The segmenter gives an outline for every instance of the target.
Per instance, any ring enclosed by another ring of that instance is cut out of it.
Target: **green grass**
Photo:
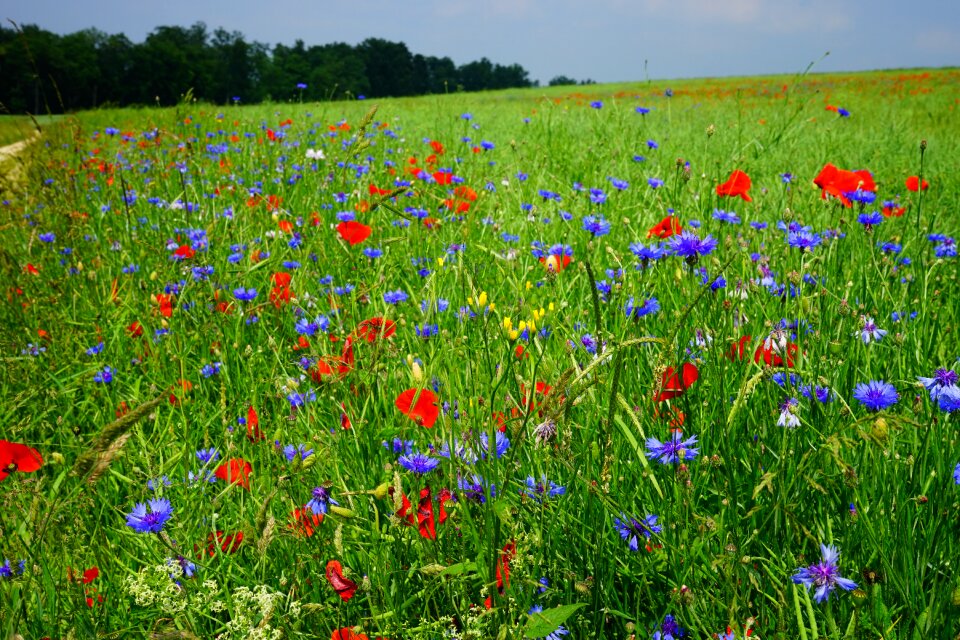
[[[0,580],[0,635],[217,637],[325,637],[354,625],[370,638],[541,637],[562,624],[572,637],[650,637],[670,614],[695,638],[750,627],[758,638],[945,638],[958,624],[956,561],[959,555],[956,416],[940,411],[916,377],[958,367],[956,258],[938,257],[928,234],[957,235],[958,168],[956,70],[643,83],[390,100],[364,102],[102,111],[75,115],[49,131],[26,190],[1,208],[7,304],[0,307],[5,373],[0,379],[3,438],[35,448],[45,463],[36,473],[15,473],[0,483],[0,557],[26,561],[24,575]],[[811,182],[828,161],[845,170],[870,169],[878,187],[873,210],[894,199],[906,212],[867,229],[857,221],[861,209],[823,198]],[[718,240],[718,249],[694,262],[666,256],[642,270],[630,248],[670,211]],[[820,559],[821,543],[839,547],[839,573],[859,585],[820,604],[790,577]],[[404,171],[413,155],[425,167],[433,139],[444,146],[434,169],[449,168],[477,193],[467,212],[454,216],[440,207],[455,187],[421,181]],[[678,414],[700,453],[681,466],[648,459],[646,439],[667,440]],[[446,410],[429,430],[399,412],[396,397],[410,388],[435,390]],[[125,523],[135,504],[162,495],[174,509],[161,534],[137,533]],[[422,478],[400,466],[393,439],[454,453]],[[338,502],[307,537],[291,521],[320,485]],[[895,384],[900,402],[875,413],[854,399],[854,387],[872,379]],[[764,340],[782,337],[797,346],[793,368],[764,366],[752,357]],[[656,515],[662,530],[631,552],[615,521]],[[682,393],[656,403],[665,370],[695,363],[699,378]],[[249,488],[201,479],[228,458],[250,463]],[[810,253],[789,247],[777,222],[807,224],[823,241]],[[342,210],[373,228],[369,240],[351,247],[333,229]],[[752,176],[751,203],[715,194],[736,167]],[[569,244],[573,260],[561,273],[549,272],[530,250]],[[351,338],[354,361],[338,375],[312,377],[300,359],[336,366]],[[367,343],[356,327],[374,316],[395,321],[396,334]],[[324,574],[334,559],[358,590],[344,601]],[[660,311],[632,321],[623,311],[628,300],[658,299]],[[179,556],[196,563],[196,577],[171,580],[166,562]],[[583,227],[583,217],[603,213],[611,233],[593,238]],[[483,448],[501,424],[511,444],[498,458]],[[313,448],[305,462],[288,462],[275,443]],[[790,375],[827,390],[829,403],[806,397]],[[289,302],[271,293],[277,271],[291,273]],[[876,343],[860,339],[866,317],[888,332]],[[795,397],[796,428],[778,426],[786,399]],[[931,183],[927,192],[907,192],[904,180],[919,173]],[[248,439],[249,408],[255,408],[265,440]],[[193,243],[198,252],[183,262],[169,258],[174,248]],[[222,458],[203,467],[194,452],[216,447]],[[297,320],[322,326],[302,346]],[[536,491],[543,477],[564,489],[550,498]],[[739,226],[713,219],[714,209],[737,212]],[[430,502],[436,539],[420,534]],[[371,195],[370,185],[393,191],[396,179],[411,183],[391,195]],[[747,334],[744,360],[725,355]],[[237,287],[259,292],[251,303],[234,299]],[[606,192],[599,205],[573,183]],[[394,306],[383,295],[399,289],[409,298]],[[306,149],[324,149],[326,161],[307,160]],[[84,585],[80,573],[96,565],[100,575]],[[902,244],[900,255],[882,251],[877,242]],[[94,381],[107,365],[115,370],[109,384]],[[172,295],[170,317],[160,313],[164,295]],[[267,137],[290,119],[282,141]],[[538,441],[553,421],[556,438]],[[407,525],[401,493],[412,502]],[[762,283],[767,268],[779,291]],[[437,502],[443,488],[457,499]]]

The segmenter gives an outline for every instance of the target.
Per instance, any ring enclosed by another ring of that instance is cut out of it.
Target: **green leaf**
[[[562,605],[554,608],[531,614],[524,630],[524,637],[529,638],[542,638],[552,633],[575,612],[586,605],[586,603],[576,603],[578,604]]]

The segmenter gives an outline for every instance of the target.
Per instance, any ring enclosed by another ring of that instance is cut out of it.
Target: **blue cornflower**
[[[401,290],[384,293],[383,298],[386,303],[395,305],[407,300],[409,296],[405,292]]]
[[[105,366],[102,370],[95,373],[93,379],[94,382],[100,384],[108,384],[112,382],[115,371],[113,367],[109,366]]]
[[[887,334],[887,331],[877,327],[872,317],[863,316],[862,318],[863,326],[860,332],[862,340],[865,344],[869,344],[871,341],[878,342]]]
[[[668,614],[664,618],[659,629],[654,632],[651,638],[653,640],[676,640],[686,635],[686,631],[676,621],[673,615]]]
[[[606,235],[610,232],[611,226],[609,222],[605,219],[603,215],[589,216],[585,216],[583,220],[583,229],[589,232],[595,237]]]
[[[570,633],[563,625],[559,625],[556,629],[548,634],[537,639],[538,640],[559,640]],[[543,611],[543,607],[538,604],[534,604],[528,611],[528,615],[532,616]]]
[[[655,438],[648,438],[646,442],[647,450],[646,457],[652,460],[657,460],[664,465],[677,463],[683,460],[693,460],[699,453],[698,449],[692,447],[697,444],[697,436],[695,435],[683,440],[681,431],[674,431],[667,442],[662,442]]]
[[[918,377],[918,381],[930,392],[930,397],[931,401],[936,401],[940,394],[949,387],[956,386],[960,380],[960,376],[954,371],[950,369],[938,368],[934,373],[932,377]]]
[[[659,147],[658,143],[651,139],[646,141],[646,143],[649,149],[658,149]]]
[[[789,232],[787,238],[787,244],[792,247],[805,251],[811,251],[821,244],[822,240],[819,235],[807,230],[800,230],[795,232]]]
[[[382,256],[383,252],[381,249],[372,247],[365,247],[362,252],[367,258],[372,259],[376,259]]]
[[[256,290],[252,288],[246,289],[241,287],[233,290],[233,294],[235,298],[241,301],[251,301],[255,299],[258,294]]]
[[[796,413],[799,406],[799,402],[797,398],[788,396],[780,406],[780,415],[777,422],[778,426],[790,428],[794,428],[800,425],[800,420]]]
[[[847,197],[852,201],[856,202],[863,206],[869,205],[874,203],[877,197],[874,192],[858,189],[855,191],[842,194]]]
[[[589,333],[585,333],[580,339],[581,344],[588,353],[592,354],[596,354],[597,350],[597,343],[595,339]]]
[[[728,212],[723,210],[715,209],[712,215],[713,219],[730,224],[740,224],[742,219],[733,211]]]
[[[149,510],[144,503],[137,503],[131,513],[127,515],[127,526],[133,528],[136,533],[159,533],[172,515],[172,507],[170,501],[164,497],[148,500]]]
[[[886,242],[878,241],[877,245],[883,253],[886,253],[896,255],[902,252],[902,244],[897,243],[890,241]]]
[[[103,350],[105,348],[105,344],[101,341],[96,345],[87,349],[86,354],[90,356],[94,356],[100,354]]]
[[[590,104],[591,107],[595,109],[601,109],[603,106],[603,102],[598,100],[596,101],[592,101]]]
[[[206,465],[219,459],[220,455],[218,451],[214,446],[208,449],[200,449],[196,451],[195,455],[202,465]]]
[[[960,463],[958,463],[954,471],[953,478],[954,476],[955,484],[956,484],[960,485]]]
[[[874,226],[878,225],[885,219],[879,211],[873,211],[868,213],[866,212],[858,214],[858,222],[863,225],[864,225],[865,229],[870,229]]]
[[[656,298],[650,298],[645,300],[638,306],[634,304],[634,298],[631,296],[624,307],[624,311],[627,318],[636,320],[647,315],[659,313],[661,306]]]
[[[329,487],[319,486],[312,489],[312,498],[304,507],[310,509],[313,514],[327,514],[329,505],[334,505],[339,506],[339,503],[331,498]]]
[[[48,232],[46,233],[41,233],[38,237],[40,241],[47,243],[51,243],[55,241],[56,237],[53,232]]]
[[[647,180],[649,186],[653,189],[658,189],[664,185],[664,180],[654,177],[652,177]]]
[[[394,438],[392,442],[385,441],[382,443],[385,448],[389,450],[392,448],[393,453],[402,453],[409,455],[413,452],[414,440],[408,440],[405,441],[399,438]]]
[[[844,108],[838,108],[837,111],[838,115],[841,117],[849,118],[851,114],[850,115],[850,111]]]
[[[821,544],[822,559],[820,563],[798,569],[792,577],[794,583],[803,585],[808,589],[815,586],[814,599],[819,603],[828,599],[831,592],[838,586],[849,592],[858,586],[853,581],[840,576],[837,564],[839,554],[835,547]]]
[[[779,174],[781,175],[781,179],[783,183],[787,184],[791,183],[793,178],[793,174],[791,173],[782,173],[784,174]]]
[[[654,535],[662,532],[662,526],[657,525],[658,516],[654,515],[648,515],[642,520],[638,520],[621,513],[622,521],[619,517],[614,519],[615,525],[622,539],[628,541],[628,546],[630,550],[636,552],[639,547],[639,537],[642,536],[648,540]]]
[[[645,115],[651,112],[651,109],[646,107],[641,106],[637,106],[639,107],[636,107],[635,112],[641,115]]]
[[[0,566],[0,578],[7,579],[11,579],[24,573],[25,567],[25,561],[21,560],[18,564],[18,569],[14,569],[9,559],[5,559],[3,563]]]
[[[644,265],[651,261],[655,261],[660,259],[666,255],[666,251],[662,245],[656,243],[646,246],[639,242],[629,244],[629,249]]]
[[[438,335],[439,331],[439,328],[437,324],[432,324],[424,323],[422,326],[418,325],[414,325],[415,332],[418,337],[425,339]]]
[[[940,410],[947,413],[951,413],[956,411],[960,411],[960,387],[956,386],[950,386],[945,388],[944,388],[938,397],[938,403]]]
[[[200,372],[205,378],[209,378],[219,373],[221,368],[222,364],[221,362],[214,362],[205,365],[202,367]]]
[[[528,476],[525,482],[527,490],[520,493],[538,502],[541,502],[546,499],[560,496],[565,494],[566,488],[557,484],[552,481],[548,481],[544,474],[538,483],[532,476]]]
[[[898,402],[899,395],[895,387],[891,384],[881,380],[857,384],[854,390],[853,397],[865,406],[871,411],[878,411],[889,407]]]
[[[285,446],[283,449],[283,453],[288,462],[293,462],[298,457],[302,460],[304,460],[313,454],[313,449],[308,449],[306,444],[294,445],[290,444]]]
[[[497,431],[495,433],[495,457],[498,458],[502,457],[510,447],[511,443],[508,437],[503,432]],[[489,452],[489,434],[485,431],[480,434],[479,438],[481,446],[484,452]]]
[[[179,566],[183,577],[190,578],[194,577],[196,570],[196,564],[189,560],[183,556],[178,555],[177,559],[168,558],[166,562],[168,566]],[[175,580],[178,574],[172,573],[171,572],[170,577]]]
[[[684,229],[680,235],[671,236],[666,243],[666,247],[673,255],[684,258],[688,262],[692,264],[697,262],[699,256],[711,254],[718,244],[716,239],[709,235],[702,239],[695,233]]]
[[[410,454],[398,457],[398,463],[410,472],[421,475],[429,473],[438,467],[441,461],[437,458],[431,456],[418,451]]]
[[[606,195],[601,189],[597,188],[591,188],[589,191],[589,197],[592,203],[597,204],[603,204],[606,200]]]
[[[458,487],[461,491],[464,499],[473,501],[482,504],[486,502],[486,495],[485,488],[487,485],[487,481],[479,475],[474,474],[469,478],[458,478]],[[489,490],[491,497],[496,497],[496,486],[490,483]]]

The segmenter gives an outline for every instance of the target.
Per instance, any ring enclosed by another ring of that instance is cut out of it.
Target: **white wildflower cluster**
[[[306,158],[310,160],[325,160],[325,155],[323,151],[319,149],[315,149],[309,148],[306,152]]]
[[[199,612],[206,612],[219,590],[216,580],[208,580],[203,583],[204,590],[195,592],[188,590],[178,583],[183,576],[183,569],[176,563],[171,564],[162,564],[140,570],[137,574],[127,577],[124,584],[126,593],[132,597],[138,606],[159,608],[164,614],[171,615],[179,614],[189,609]]]
[[[283,634],[281,629],[274,628],[271,624],[271,618],[278,605],[284,598],[283,594],[270,591],[266,585],[259,585],[251,589],[247,587],[239,587],[232,592],[232,603],[231,620],[226,626],[226,633],[218,637],[225,640],[228,638],[240,640],[279,640]]]

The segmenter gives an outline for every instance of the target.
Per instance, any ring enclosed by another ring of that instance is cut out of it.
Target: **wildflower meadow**
[[[0,638],[332,638],[336,639],[559,638],[955,638],[960,631],[960,365],[957,249],[960,151],[956,69],[600,85],[396,99],[213,105],[185,98],[177,107],[86,111],[46,123],[0,205],[3,303],[0,307]]]

